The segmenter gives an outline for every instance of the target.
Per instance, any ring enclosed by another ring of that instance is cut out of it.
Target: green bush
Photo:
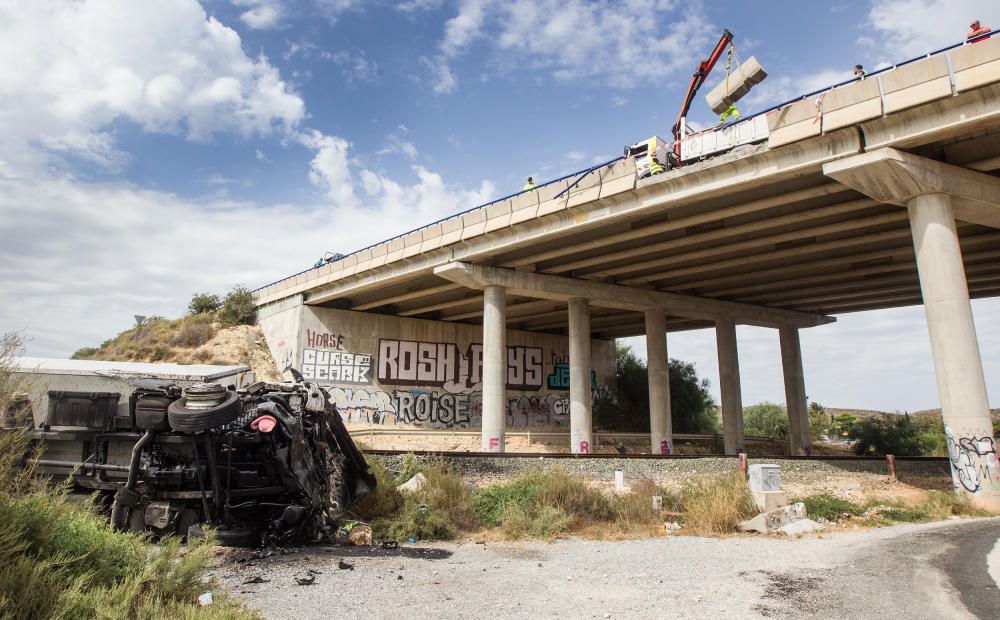
[[[229,327],[237,325],[252,325],[255,321],[256,311],[254,299],[251,291],[241,285],[237,285],[227,294],[218,311],[218,318],[224,327]]]
[[[789,433],[788,414],[783,406],[765,401],[761,403],[743,408],[744,430],[747,435],[765,436],[777,439],[786,439]]]
[[[222,303],[218,295],[207,293],[196,293],[192,298],[189,304],[188,308],[190,315],[209,314],[215,313],[220,307]]]
[[[881,455],[891,454],[899,456],[917,456],[923,454],[923,449],[920,437],[921,432],[917,425],[913,423],[908,414],[885,414],[881,416],[874,416],[863,420],[854,425],[849,431],[848,436],[854,443],[854,450],[857,455],[865,455],[872,454]]]
[[[98,353],[99,349],[94,347],[84,347],[77,350],[72,354],[70,359],[78,360],[85,359],[89,359]]]
[[[830,494],[824,493],[807,496],[798,500],[805,504],[807,516],[813,519],[823,518],[830,521],[835,521],[845,516],[859,516],[865,511],[860,505],[840,498]]]
[[[215,330],[213,326],[213,317],[209,314],[196,314],[179,320],[179,327],[171,341],[171,345],[187,348],[195,348],[209,341],[215,334]]]

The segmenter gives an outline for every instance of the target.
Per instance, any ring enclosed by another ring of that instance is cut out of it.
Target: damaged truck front
[[[37,463],[47,472],[71,476],[76,486],[97,490],[115,528],[186,536],[191,528],[205,523],[215,527],[219,543],[236,546],[273,545],[330,539],[346,510],[376,486],[364,457],[351,438],[325,388],[309,382],[256,382],[239,391],[214,383],[199,383],[183,388],[169,381],[145,379],[134,382],[134,390],[128,400],[128,414],[102,415],[86,401],[68,404],[62,411],[50,401],[48,415],[35,434],[46,443],[46,452]],[[83,449],[77,463],[59,450],[59,445],[81,445]]]

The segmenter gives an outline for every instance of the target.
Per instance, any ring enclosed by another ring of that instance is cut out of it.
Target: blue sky
[[[740,105],[748,113],[845,78],[856,62],[873,68],[960,40],[972,17],[1000,24],[1000,5],[969,0],[873,0],[850,2],[708,2],[668,0],[363,1],[359,0],[34,0],[0,0],[0,151],[0,291],[0,330],[24,330],[30,354],[60,357],[130,326],[133,314],[180,315],[193,292],[260,285],[306,267],[323,251],[350,251],[518,189],[526,176],[549,179],[615,156],[623,146],[655,134],[667,137],[691,72],[726,27],[733,31],[739,56],[756,55],[771,76]],[[836,328],[819,328],[803,334],[808,385],[814,398],[832,405],[914,410],[937,405],[921,308],[915,308],[845,317]],[[745,401],[784,400],[776,374],[777,342],[767,330],[740,329]],[[994,404],[1000,396],[997,301],[974,306]],[[711,331],[673,337],[671,355],[692,361],[715,383],[715,354]],[[714,119],[699,96],[689,118],[706,125]]]

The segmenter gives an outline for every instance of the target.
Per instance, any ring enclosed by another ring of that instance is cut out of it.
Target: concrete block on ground
[[[443,221],[440,225],[442,231],[440,241],[440,246],[446,246],[461,240],[464,228],[463,219],[460,215]]]
[[[881,95],[877,79],[868,78],[840,87],[826,93],[822,101],[823,117],[823,131],[827,132],[882,116],[882,106]]]
[[[961,92],[987,85],[1000,81],[1000,37],[994,37],[972,44],[966,45],[951,52],[952,68],[954,72],[955,90]]]
[[[764,512],[769,512],[783,507],[788,505],[787,494],[783,491],[764,491],[750,490],[758,509]]]
[[[737,526],[740,531],[755,531],[765,533],[775,531],[783,526],[806,517],[806,510],[804,504],[800,502],[770,511],[762,513],[748,520],[741,523]]]
[[[780,527],[776,531],[779,533],[791,536],[799,536],[805,534],[814,533],[824,529],[824,525],[812,520],[808,518],[803,518]]]
[[[748,483],[751,490],[756,491],[779,491],[781,487],[780,466],[773,464],[753,464],[748,467]]]
[[[486,210],[483,208],[479,208],[462,215],[463,226],[463,230],[461,238],[463,241],[470,238],[483,234],[486,224]]]
[[[408,481],[397,486],[397,490],[401,492],[412,492],[420,490],[426,483],[426,477],[423,473],[419,472],[411,478]]]
[[[817,106],[815,97],[802,100],[779,109],[766,113],[769,129],[769,147],[773,148],[815,136],[820,135],[822,127],[822,120],[817,118]]]
[[[951,81],[948,70],[947,60],[942,54],[903,66],[878,76],[882,86],[885,115],[952,95]]]
[[[709,106],[716,114],[720,114],[732,104],[738,101],[750,91],[752,87],[766,78],[767,74],[753,55],[734,70],[706,95],[705,99]]]

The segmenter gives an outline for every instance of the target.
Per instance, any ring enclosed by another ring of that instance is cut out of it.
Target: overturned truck
[[[97,490],[99,499],[109,510],[114,528],[186,536],[192,527],[206,523],[215,526],[219,543],[234,546],[274,545],[321,540],[332,535],[345,511],[376,486],[361,452],[352,440],[327,392],[321,386],[301,380],[294,382],[256,382],[239,391],[214,383],[199,383],[183,388],[167,380],[144,379],[135,381],[126,415],[92,416],[83,422],[92,426],[83,445],[84,459],[71,465],[64,460],[40,459],[37,464],[48,467],[73,467],[69,474],[77,486]],[[81,431],[51,424],[66,416],[50,400],[49,415],[40,430],[48,446],[78,439]]]

